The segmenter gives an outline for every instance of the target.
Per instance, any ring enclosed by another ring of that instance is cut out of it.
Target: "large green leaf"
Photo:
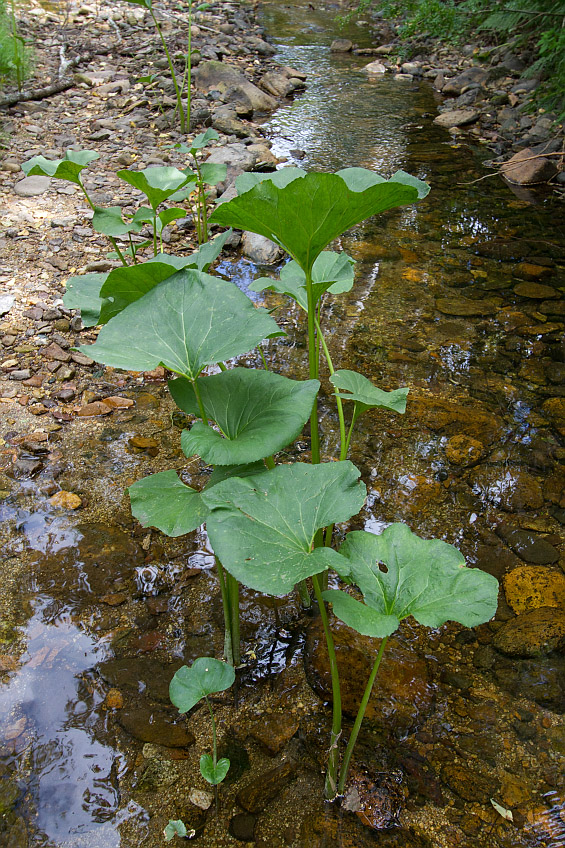
[[[203,182],[211,186],[215,186],[226,179],[227,173],[227,165],[222,163],[211,163],[205,162],[200,167],[201,175]]]
[[[241,465],[233,465],[217,466],[212,473],[205,488],[209,489],[218,483],[233,477],[242,477],[254,476],[258,474],[267,473],[268,469],[262,459],[254,462]]]
[[[412,533],[407,524],[398,523],[388,526],[380,536],[364,531],[350,532],[340,550],[343,562],[336,564],[335,569],[360,587],[367,605],[375,612],[401,620],[411,615],[421,624],[436,628],[451,619],[471,628],[486,621],[494,615],[497,606],[498,584],[494,577],[477,569],[466,569],[463,555],[454,547],[440,540],[425,540]],[[335,603],[334,609],[339,616],[344,613],[344,603],[331,591],[324,594],[326,599]],[[343,615],[343,620],[348,624],[355,625]]]
[[[280,188],[283,188],[294,180],[306,176],[307,172],[301,169],[294,167],[291,167],[272,172],[244,172],[237,177],[235,183],[237,194],[241,195],[248,191],[260,183],[268,180]]]
[[[102,328],[97,340],[93,345],[81,346],[80,350],[97,361],[119,368],[138,371],[151,370],[160,365],[191,380],[195,379],[204,367],[250,351],[265,338],[283,334],[266,310],[255,308],[249,299],[235,286],[229,282],[191,269],[186,269],[176,273],[124,309]]]
[[[215,465],[247,464],[274,454],[296,439],[310,416],[313,404],[320,385],[319,380],[295,381],[272,372],[239,368],[235,368],[212,376],[198,378],[198,385],[207,416],[217,423],[221,433],[200,421],[181,434],[181,446],[187,458],[197,453],[205,462]],[[187,380],[180,378],[170,383],[171,394],[178,406],[185,412],[199,416],[199,409],[193,387]]]
[[[109,273],[90,273],[69,278],[66,284],[66,290],[63,300],[65,306],[70,309],[80,309],[82,323],[87,327],[96,326],[99,322],[101,309],[107,301],[100,296],[100,290]]]
[[[200,700],[209,695],[224,691],[234,684],[235,678],[235,672],[233,666],[225,662],[206,657],[198,657],[190,667],[182,666],[174,675],[169,686],[169,693],[172,703],[178,708],[180,713],[186,713],[196,705]]]
[[[153,210],[157,208],[162,202],[192,180],[189,176],[176,168],[169,166],[158,166],[144,169],[140,171],[133,171],[124,169],[117,172],[117,176],[146,195]]]
[[[196,529],[206,520],[209,510],[204,503],[199,492],[185,485],[178,477],[174,469],[156,473],[141,479],[128,488],[132,513],[144,527],[154,527],[171,537],[183,535]]]
[[[122,217],[122,208],[117,206],[107,208],[95,207],[92,222],[93,229],[97,232],[113,237],[118,237],[133,232],[138,233],[142,228],[142,222],[133,220],[128,221],[124,221]]]
[[[296,260],[303,270],[309,272],[316,258],[331,241],[354,225],[370,216],[391,208],[412,203],[425,196],[429,189],[428,185],[411,177],[407,181],[403,172],[398,172],[391,179],[373,184],[360,191],[352,190],[345,179],[337,174],[300,172],[300,178],[293,179],[283,187],[277,186],[273,179],[266,179],[233,199],[218,206],[209,219],[214,222],[256,232],[276,242]],[[360,181],[358,175],[351,182],[357,187]],[[293,169],[283,169],[282,173]],[[369,178],[374,182],[374,174]]]
[[[354,280],[354,260],[345,253],[336,253],[332,251],[323,251],[315,261],[312,270],[313,291],[315,302],[328,290],[335,294],[350,290]],[[272,290],[286,295],[292,298],[307,312],[307,301],[306,276],[296,261],[292,260],[281,268],[279,280],[266,277],[259,278],[250,284],[249,288],[254,291]]]
[[[359,470],[348,461],[336,463],[280,465],[266,474],[226,480],[203,492],[202,497],[212,511],[206,524],[212,547],[224,566],[238,581],[255,590],[272,595],[286,594],[301,580],[332,567],[345,559],[335,551],[324,546],[312,549],[315,533],[326,526],[347,520],[362,508],[366,492],[364,484],[359,481]]]
[[[216,236],[211,240],[201,245],[198,251],[193,254],[192,258],[196,260],[196,266],[199,271],[207,271],[211,264],[217,259],[227,240],[232,233],[230,229]]]
[[[399,620],[395,615],[383,613],[355,599],[344,591],[334,590],[328,590],[322,593],[326,601],[332,603],[335,616],[362,635],[374,638],[383,638],[392,634],[399,627]]]
[[[376,387],[364,376],[354,371],[339,369],[330,376],[330,381],[339,391],[339,397],[343,400],[350,400],[355,402],[354,416],[355,420],[367,409],[376,407],[386,409],[400,413],[404,413],[406,408],[406,401],[409,389],[405,387],[387,392]]]
[[[91,162],[99,158],[99,154],[95,151],[85,150],[78,151],[67,150],[63,159],[50,160],[41,155],[33,157],[21,165],[22,169],[27,176],[36,175],[45,175],[57,179],[62,179],[81,186],[81,171]]]

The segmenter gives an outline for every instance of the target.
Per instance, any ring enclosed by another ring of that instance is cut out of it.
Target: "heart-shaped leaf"
[[[198,384],[207,416],[218,424],[221,434],[201,421],[182,433],[181,446],[187,458],[197,453],[205,462],[215,465],[247,464],[276,453],[297,438],[309,417],[320,385],[319,380],[295,381],[272,372],[239,368],[235,368],[212,376],[199,378]],[[193,387],[188,381],[181,378],[170,382],[169,387],[176,403],[185,412],[198,416],[199,410]]]
[[[190,144],[189,152],[194,155],[195,153],[203,148],[212,141],[216,141],[219,140],[219,134],[214,128],[208,128],[202,133],[198,134]]]
[[[127,370],[149,371],[160,365],[193,381],[205,367],[250,351],[265,338],[283,334],[265,309],[256,309],[248,298],[230,282],[189,269],[176,273],[124,309],[102,328],[96,343],[78,348],[98,362]]]
[[[156,473],[141,479],[128,488],[132,513],[144,527],[155,527],[168,536],[175,537],[189,533],[198,528],[206,520],[209,510],[202,500],[200,493],[182,483],[173,469]]]
[[[235,680],[235,672],[233,666],[225,662],[213,658],[201,657],[194,661],[190,667],[184,665],[174,674],[169,687],[169,693],[172,703],[178,708],[180,713],[186,713],[191,709],[203,698],[209,695],[224,691],[232,686]]]
[[[133,171],[124,169],[117,172],[117,176],[146,195],[154,212],[159,204],[172,195],[179,189],[190,181],[190,177],[178,169],[171,166],[159,166],[144,169],[140,171]]]
[[[87,327],[96,326],[99,322],[101,309],[107,300],[99,295],[104,282],[108,278],[108,273],[90,273],[69,278],[66,284],[66,290],[63,300],[65,307],[71,309],[80,309],[82,323]]]
[[[201,175],[203,182],[211,186],[215,186],[226,179],[227,173],[227,165],[222,163],[212,163],[204,162],[200,167]]]
[[[345,253],[336,253],[332,251],[323,251],[315,261],[312,270],[313,291],[315,302],[328,290],[334,294],[340,293],[351,290],[354,280],[354,260]],[[259,278],[250,284],[249,288],[254,291],[272,290],[286,295],[292,298],[307,312],[306,274],[295,261],[291,260],[280,270],[280,280],[264,277]]]
[[[376,182],[372,172],[370,178],[374,183],[361,191],[351,190],[346,179],[337,174],[300,172],[300,178],[293,179],[280,189],[272,179],[265,179],[244,193],[218,206],[209,218],[213,222],[259,233],[277,243],[295,259],[303,270],[309,273],[316,258],[331,241],[354,225],[370,216],[394,207],[413,203],[427,194],[430,188],[427,184],[399,172],[390,179]],[[293,169],[283,169],[278,175]],[[356,176],[355,185],[360,182]]]
[[[406,408],[406,401],[409,389],[403,388],[387,392],[376,387],[365,377],[359,373],[343,369],[339,369],[330,376],[330,381],[339,391],[339,397],[343,400],[350,400],[355,402],[354,416],[355,420],[365,411],[370,408],[383,408],[403,414]]]
[[[466,569],[463,555],[454,547],[440,540],[425,540],[412,533],[407,524],[397,523],[388,526],[380,536],[364,531],[350,532],[340,550],[343,561],[335,566],[336,570],[359,586],[368,607],[380,614],[394,617],[399,621],[411,615],[421,624],[435,628],[452,619],[470,628],[489,620],[497,609],[498,583],[494,577],[477,569]],[[342,599],[336,601],[336,595],[331,591],[324,594],[326,599],[335,604],[336,614],[353,627],[358,618],[346,618],[347,612]],[[384,569],[379,568],[379,563],[384,563]]]
[[[93,229],[97,232],[113,237],[118,237],[131,232],[137,233],[142,229],[142,225],[141,221],[124,221],[122,217],[122,209],[118,206],[106,208],[95,207],[92,222]]]
[[[162,229],[173,221],[183,218],[187,216],[186,210],[178,208],[172,207],[161,211],[157,216],[160,223]]]
[[[91,162],[99,158],[99,154],[95,151],[85,150],[78,151],[67,150],[63,159],[51,160],[47,159],[41,155],[33,157],[21,165],[22,169],[27,176],[36,175],[43,175],[68,181],[81,186],[81,171]]]
[[[230,760],[227,758],[222,758],[214,765],[212,756],[208,754],[203,754],[200,759],[200,771],[203,778],[212,785],[218,785],[225,779],[230,767]]]
[[[207,529],[212,547],[224,566],[236,579],[252,589],[271,595],[287,594],[301,580],[334,566],[336,561],[344,561],[342,556],[326,546],[312,549],[315,533],[323,527],[346,520],[359,511],[365,499],[365,486],[359,480],[359,470],[347,461],[337,463],[280,465],[266,474],[226,480],[203,492],[201,497],[212,510],[207,522]]]

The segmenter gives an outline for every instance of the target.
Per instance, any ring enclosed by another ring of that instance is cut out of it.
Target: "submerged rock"
[[[559,551],[545,539],[525,530],[506,524],[502,524],[497,527],[496,532],[523,561],[538,565],[549,565],[558,562],[559,558]]]
[[[496,633],[493,640],[493,644],[496,649],[507,656],[520,657],[539,657],[565,646],[565,614],[563,610],[545,607],[528,611],[505,623]]]
[[[372,722],[394,736],[403,736],[424,720],[432,712],[434,700],[434,688],[430,681],[427,663],[415,653],[404,648],[394,636],[388,642],[379,671],[378,680],[374,688],[366,710],[366,722]],[[355,716],[379,648],[379,641],[362,636],[334,618],[331,625],[336,648],[337,661],[342,685],[342,705],[345,715]],[[306,642],[304,658],[307,678],[314,691],[325,700],[331,700],[331,678],[327,651],[321,620],[315,620],[309,629]]]
[[[397,828],[375,831],[364,826],[356,815],[334,804],[326,804],[320,810],[304,820],[301,827],[299,844],[311,848],[327,848],[335,846],[342,848],[390,848],[432,848],[432,843],[424,836],[409,828]]]
[[[184,717],[179,719],[174,715],[163,709],[140,705],[125,707],[117,714],[118,723],[130,736],[141,741],[172,748],[185,748],[191,746],[195,740],[194,735],[187,729]]]
[[[544,504],[544,499],[541,484],[534,478],[525,472],[502,467],[480,466],[472,471],[469,478],[469,482],[475,493],[488,502],[492,503],[509,512],[514,512],[526,509],[539,509]]]
[[[277,767],[259,775],[249,784],[239,791],[236,799],[238,804],[249,813],[259,813],[296,777],[296,765],[288,760]]]
[[[565,608],[565,577],[561,572],[553,571],[542,566],[521,566],[504,576],[504,588],[507,601],[510,607],[518,614],[534,609],[545,607]]]
[[[508,182],[520,185],[524,185],[537,184],[546,182],[557,174],[557,167],[551,159],[537,156],[531,148],[525,148],[517,153],[501,166],[501,173]]]

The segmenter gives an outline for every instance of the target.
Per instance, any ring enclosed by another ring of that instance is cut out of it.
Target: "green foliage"
[[[235,672],[232,666],[224,662],[208,657],[200,657],[194,661],[190,667],[182,666],[175,674],[170,684],[169,691],[171,701],[178,708],[180,713],[185,713],[189,711],[201,700],[209,695],[224,691],[232,686],[235,680]]]
[[[6,10],[5,1],[1,0],[0,5],[0,83],[4,80],[14,80],[20,90],[26,78],[31,75],[33,64],[33,51],[29,43],[19,33],[15,13],[15,4],[12,0],[10,12]]]
[[[128,488],[130,498],[132,513],[143,526],[155,527],[167,535],[173,537],[184,535],[198,528],[206,519],[210,511],[203,501],[201,493],[182,483],[173,469],[156,473],[141,479]]]
[[[177,835],[182,838],[187,837],[188,833],[186,827],[182,821],[183,820],[169,820],[169,821],[163,832],[166,841],[172,840],[175,835]]]

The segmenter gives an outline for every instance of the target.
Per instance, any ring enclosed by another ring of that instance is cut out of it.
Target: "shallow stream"
[[[330,16],[303,3],[264,3],[261,20],[279,47],[278,61],[308,73],[308,89],[267,123],[274,152],[307,169],[329,170],[359,165],[389,176],[399,168],[431,183],[432,191],[417,207],[388,213],[357,228],[340,242],[358,264],[353,291],[326,303],[323,316],[335,363],[363,372],[382,388],[411,387],[406,416],[368,414],[361,422],[352,456],[369,488],[366,507],[352,526],[378,531],[392,521],[406,521],[419,534],[456,543],[471,564],[505,580],[495,621],[470,632],[456,625],[430,633],[406,626],[394,647],[398,666],[385,673],[382,699],[361,747],[356,779],[371,798],[373,830],[356,815],[322,807],[319,755],[326,739],[327,710],[316,662],[317,631],[295,598],[274,601],[244,592],[243,636],[246,659],[235,706],[231,695],[217,699],[220,733],[233,764],[233,780],[224,787],[219,818],[186,800],[190,788],[202,789],[197,760],[210,741],[206,716],[200,711],[186,724],[168,710],[167,682],[182,662],[222,652],[222,612],[211,552],[202,532],[174,542],[140,527],[131,518],[123,489],[147,471],[184,466],[179,444],[183,420],[174,414],[163,382],[99,371],[98,389],[131,397],[136,405],[113,415],[112,420],[74,421],[64,433],[52,432],[45,450],[30,447],[29,462],[62,463],[56,482],[65,490],[85,493],[82,515],[55,509],[47,500],[47,471],[19,480],[1,499],[5,584],[15,602],[0,628],[0,834],[12,848],[151,848],[163,844],[162,829],[169,818],[183,818],[196,829],[202,846],[235,845],[234,831],[264,846],[388,846],[392,848],[560,848],[564,847],[564,656],[552,650],[551,634],[565,631],[563,560],[565,395],[564,388],[565,247],[563,213],[550,194],[518,195],[498,177],[479,181],[483,153],[465,134],[455,138],[432,124],[437,97],[429,85],[383,77],[370,82],[360,69],[369,58],[331,54],[328,47],[337,30]],[[306,361],[305,329],[298,313],[272,296],[288,338],[267,350],[275,369],[300,377]],[[242,821],[240,787],[264,785],[274,766],[274,796]],[[322,404],[324,451],[329,458],[335,448],[337,422],[328,393]],[[244,287],[259,271],[245,259],[222,261],[220,270]],[[362,672],[363,648],[349,644],[352,681]],[[197,486],[205,471],[195,461],[184,473]],[[351,33],[360,44],[368,33],[352,24]],[[491,805],[491,798],[514,817],[510,822]],[[299,442],[292,455],[308,449]]]

